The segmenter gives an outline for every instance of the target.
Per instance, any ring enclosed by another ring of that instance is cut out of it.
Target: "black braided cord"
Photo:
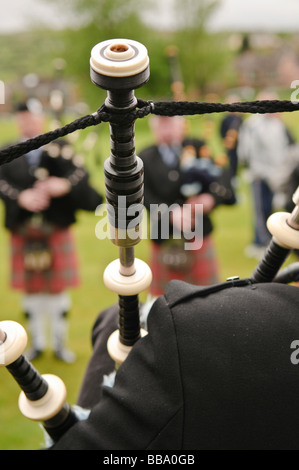
[[[269,113],[292,112],[299,110],[299,103],[286,100],[266,100],[246,102],[240,102],[228,104],[204,102],[172,101],[160,101],[156,102],[148,101],[144,101],[139,99],[136,110],[121,115],[109,112],[104,104],[93,114],[84,116],[62,127],[17,144],[3,148],[0,152],[0,166],[13,160],[31,151],[41,147],[57,139],[65,136],[78,130],[97,125],[103,122],[109,122],[119,124],[123,122],[134,122],[136,119],[143,118],[151,114],[166,116],[189,115],[201,115],[206,114],[228,112],[249,113],[253,114],[257,113],[262,114]]]

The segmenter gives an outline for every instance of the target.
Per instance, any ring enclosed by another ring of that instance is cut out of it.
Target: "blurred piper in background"
[[[52,347],[57,358],[70,363],[76,359],[74,353],[66,348],[67,334],[67,315],[71,306],[71,302],[67,289],[79,286],[78,262],[72,233],[69,227],[76,222],[76,211],[80,209],[93,212],[102,201],[102,196],[89,185],[89,177],[78,156],[74,152],[71,146],[63,141],[55,141],[46,146],[28,153],[0,168],[0,195],[5,207],[5,226],[11,234],[11,287],[24,293],[22,307],[28,320],[32,348],[27,354],[30,360],[42,355],[46,347],[46,315],[50,319],[52,335]],[[30,107],[30,101],[19,105],[16,112],[16,118],[21,140],[32,138],[44,132],[45,117],[40,107]]]

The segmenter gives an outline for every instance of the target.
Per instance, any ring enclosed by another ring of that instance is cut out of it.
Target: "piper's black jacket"
[[[100,391],[101,376],[103,369],[100,362],[108,334],[116,325],[117,308],[113,307],[100,315],[93,332],[94,353],[84,383],[85,392],[81,396],[81,404],[93,407],[89,418],[74,425],[51,449],[164,450],[299,450],[298,430],[299,426],[298,400],[299,380],[298,348],[299,340],[299,287],[272,283],[252,285],[249,280],[239,280],[208,287],[197,287],[178,281],[171,281],[165,294],[156,301],[148,316],[148,335],[137,342],[127,359],[118,370],[114,387],[105,387]],[[110,366],[107,362],[105,367],[109,370]]]
[[[149,212],[151,204],[166,204],[168,207],[175,203],[182,205],[186,199],[182,194],[181,190],[183,182],[182,171],[178,161],[174,168],[167,166],[162,159],[158,146],[153,145],[139,152],[139,156],[143,162],[144,168],[144,205]],[[231,185],[229,169],[223,169],[221,177],[212,185],[204,191],[212,194],[215,199],[216,205],[224,204],[225,205],[233,205],[236,201],[233,189]],[[202,153],[206,154],[209,151],[204,141],[192,138],[186,138],[182,144],[182,152],[189,147],[193,148],[197,159],[200,158]],[[207,236],[212,232],[213,228],[211,219],[208,215],[204,215],[202,220],[203,226],[203,236]],[[158,238],[151,240],[157,243],[162,242],[159,234]],[[150,223],[155,224],[155,219],[153,218]],[[170,225],[170,233],[172,228]],[[160,227],[158,233],[160,234]]]
[[[12,230],[32,216],[32,213],[19,207],[17,199],[21,191],[32,187],[44,171],[49,176],[54,176],[67,178],[71,185],[71,191],[66,195],[62,197],[52,199],[49,208],[43,211],[44,220],[51,222],[57,226],[62,227],[66,227],[72,224],[76,221],[76,211],[81,209],[88,211],[94,211],[98,205],[102,203],[103,198],[98,192],[89,185],[89,176],[78,160],[78,156],[73,153],[72,148],[63,141],[56,141],[45,147],[42,153],[40,163],[37,168],[29,166],[27,159],[24,155],[9,163],[5,164],[0,167],[0,198],[4,201],[5,207],[5,228]]]

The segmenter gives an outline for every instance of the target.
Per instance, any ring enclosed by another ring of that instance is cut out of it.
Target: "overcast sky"
[[[215,29],[237,29],[241,30],[245,29],[269,31],[292,31],[299,32],[299,0],[222,0],[222,4],[212,18],[211,25]]]
[[[299,0],[221,0],[221,5],[211,20],[211,28],[214,30],[252,30],[275,31],[299,31]],[[51,27],[59,27],[67,24],[67,18],[62,18],[54,2],[45,2],[42,0],[0,0],[0,33],[14,32],[30,28],[36,22]],[[152,18],[156,24],[159,18],[160,27],[166,28],[172,21],[170,4],[172,0],[163,0],[159,2],[161,12],[155,12]]]

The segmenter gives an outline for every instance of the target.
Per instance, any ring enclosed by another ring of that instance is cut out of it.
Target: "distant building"
[[[280,87],[289,88],[292,81],[299,78],[299,56],[297,51],[298,45],[295,37],[289,41],[285,41],[274,35],[258,34],[250,35],[250,41],[246,40],[246,45],[235,60],[235,68],[237,75],[237,86],[246,86],[255,88],[276,87]]]

